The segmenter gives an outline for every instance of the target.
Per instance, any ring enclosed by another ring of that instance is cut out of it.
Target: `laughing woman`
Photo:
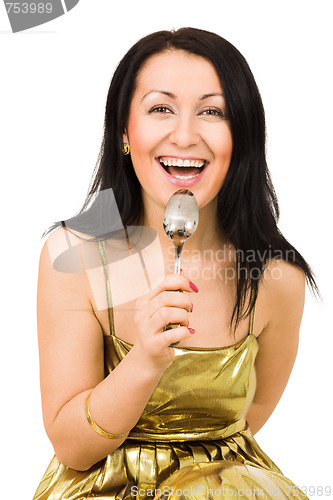
[[[46,431],[56,452],[35,494],[35,500],[57,499],[206,498],[307,498],[260,448],[253,436],[267,422],[286,386],[296,357],[306,281],[313,291],[318,291],[311,269],[297,250],[284,238],[277,226],[280,211],[265,160],[265,121],[262,103],[254,78],[243,56],[228,42],[214,33],[186,27],[177,31],[153,33],[137,42],[122,59],[112,79],[106,104],[105,131],[98,170],[81,214],[55,226],[41,253],[38,286],[38,325],[43,413]],[[163,214],[170,196],[183,186],[193,191],[199,206],[199,226],[187,243],[181,275],[173,275],[173,244],[163,231]],[[66,240],[82,264],[82,272],[75,272],[74,257],[65,273],[55,265],[54,255]],[[103,193],[113,195],[124,229],[96,230],[101,221],[112,215],[108,203],[101,203]],[[157,235],[144,256],[145,266],[140,272],[127,273],[132,258],[145,253],[139,240],[145,229]],[[126,255],[116,259],[120,239],[118,233],[125,233]],[[179,328],[164,330],[169,323],[179,323]]]

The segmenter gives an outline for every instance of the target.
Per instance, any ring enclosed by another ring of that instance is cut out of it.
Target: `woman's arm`
[[[299,332],[304,307],[305,289],[305,277],[303,271],[290,263],[280,260],[271,262],[261,285],[262,289],[260,294],[263,298],[258,305],[261,309],[264,316],[268,319],[265,327],[258,337],[259,349],[256,360],[257,387],[253,402],[247,414],[247,418],[252,434],[258,432],[272,413],[281,397],[286,386],[294,364],[298,348]]]
[[[101,327],[93,312],[87,291],[88,282],[85,274],[74,274],[55,271],[51,263],[47,242],[41,251],[39,270],[37,298],[37,314],[40,360],[40,374],[44,425],[59,460],[69,467],[80,470],[86,469],[119,447],[127,436],[117,439],[109,439],[102,437],[94,431],[87,421],[85,414],[85,401],[89,393],[92,392],[90,403],[91,414],[100,427],[114,434],[119,434],[129,431],[136,423],[161,377],[163,372],[146,368],[139,358],[134,348],[108,377],[104,380],[103,333]]]
[[[188,312],[191,308],[190,295],[171,291],[180,289],[194,293],[185,277],[167,277],[156,289],[137,301],[138,316],[137,341],[127,355],[108,376],[104,379],[104,364],[103,333],[99,322],[94,314],[88,291],[88,281],[86,273],[79,274],[59,272],[53,268],[46,242],[41,252],[39,270],[37,298],[37,317],[40,359],[40,376],[44,425],[59,460],[73,469],[85,470],[118,448],[126,438],[130,430],[135,426],[165,370],[173,362],[174,350],[168,347],[169,343],[191,337],[190,331],[185,326],[157,335],[169,321],[188,325]],[[103,430],[113,434],[128,433],[123,438],[108,439],[95,432],[87,421],[85,413],[85,400],[91,392],[90,407],[92,417]]]

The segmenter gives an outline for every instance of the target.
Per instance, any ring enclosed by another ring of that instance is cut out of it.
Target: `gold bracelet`
[[[122,437],[129,433],[127,433],[127,432],[123,434],[112,434],[105,431],[98,426],[98,425],[91,416],[89,404],[91,393],[87,397],[85,405],[85,412],[88,422],[95,431],[102,436],[109,439],[117,439]]]

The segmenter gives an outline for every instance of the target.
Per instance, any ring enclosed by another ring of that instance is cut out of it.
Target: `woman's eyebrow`
[[[203,100],[208,98],[211,97],[218,96],[224,98],[224,97],[223,93],[219,92],[212,92],[214,93],[210,93],[202,95],[199,99],[199,100]]]
[[[142,97],[141,102],[150,94],[153,93],[160,93],[165,95],[173,99],[176,99],[176,95],[173,93],[165,90],[161,90],[153,89],[149,91]],[[223,93],[219,92],[211,92],[213,93],[208,93],[201,96],[200,95],[199,101],[204,100],[210,97],[218,96],[224,98],[224,97]]]
[[[177,97],[171,92],[170,92],[163,90],[157,90],[153,89],[149,91],[142,97],[141,101],[143,101],[149,94],[154,93],[160,93],[165,95],[171,98],[175,99]]]

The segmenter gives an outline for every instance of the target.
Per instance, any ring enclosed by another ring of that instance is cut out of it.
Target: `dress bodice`
[[[175,440],[220,439],[245,428],[245,417],[254,396],[256,381],[254,363],[258,347],[256,338],[251,332],[245,339],[232,346],[221,348],[175,348],[175,359],[163,374],[140,419],[128,436],[133,439],[158,440]],[[104,336],[106,376],[119,363],[133,346],[114,336]]]

